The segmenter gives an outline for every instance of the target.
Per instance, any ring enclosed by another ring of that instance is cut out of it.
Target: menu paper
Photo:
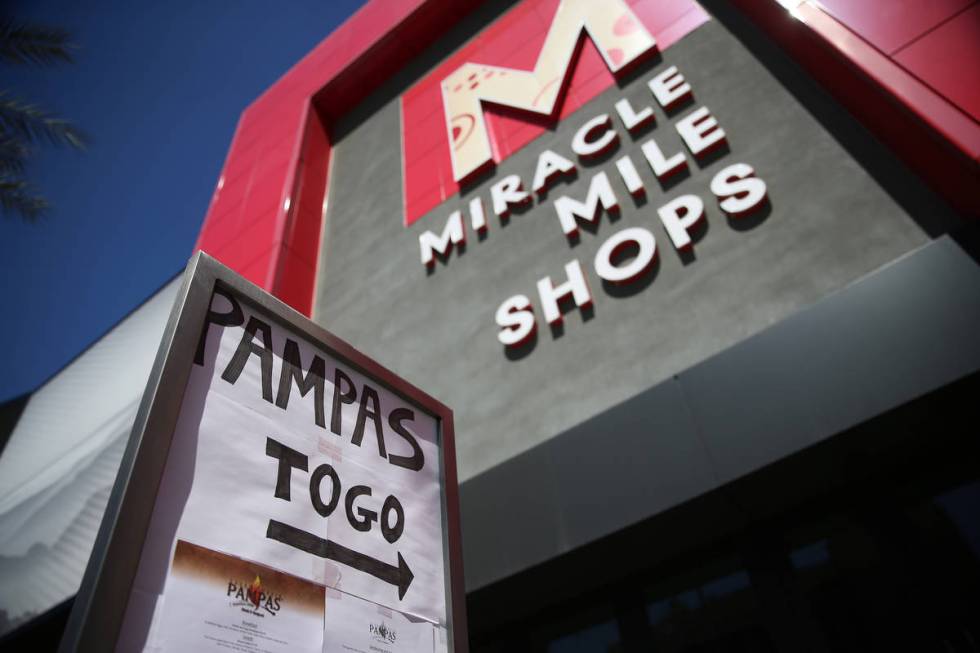
[[[428,653],[445,652],[446,630],[428,621],[407,615],[332,589],[327,589],[324,616],[323,653]]]
[[[263,566],[179,540],[177,544],[172,567],[165,591],[159,649],[164,652],[210,651],[260,653],[299,652],[320,653],[325,587]]]

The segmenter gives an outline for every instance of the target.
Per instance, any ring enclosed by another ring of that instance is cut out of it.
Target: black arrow
[[[322,558],[330,559],[372,575],[383,581],[398,587],[399,600],[403,598],[414,577],[407,564],[400,553],[397,553],[398,565],[391,565],[343,546],[337,543],[275,520],[270,520],[267,531],[267,537]]]

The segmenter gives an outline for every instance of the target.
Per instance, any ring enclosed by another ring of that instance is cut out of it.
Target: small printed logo
[[[233,598],[231,605],[251,614],[264,617],[266,613],[274,617],[281,608],[282,594],[265,593],[260,578],[257,574],[252,583],[238,582],[229,578],[226,596]]]
[[[383,621],[379,624],[369,624],[369,628],[370,632],[378,642],[385,644],[392,644],[396,641],[397,635],[396,631],[387,625]]]

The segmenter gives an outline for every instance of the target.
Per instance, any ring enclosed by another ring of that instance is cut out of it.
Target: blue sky
[[[190,255],[241,110],[364,3],[360,0],[289,1],[229,0],[163,2],[111,0],[79,1],[7,1],[8,16],[68,28],[79,47],[76,63],[52,68],[1,67],[0,87],[73,120],[91,136],[92,145],[86,153],[44,148],[31,166],[30,175],[55,207],[43,221],[31,225],[8,217],[0,220],[0,260],[2,264],[4,319],[0,320],[0,340],[4,343],[0,381],[0,401],[34,389],[183,268]]]

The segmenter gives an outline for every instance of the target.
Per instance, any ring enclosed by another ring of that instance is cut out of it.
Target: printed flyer
[[[322,653],[446,653],[446,629],[420,618],[412,617],[339,591],[327,588],[325,600],[323,642]]]
[[[166,652],[210,651],[260,653],[301,652],[316,653],[321,652],[325,590],[323,586],[247,561],[179,540],[165,591],[160,639],[154,649]]]

